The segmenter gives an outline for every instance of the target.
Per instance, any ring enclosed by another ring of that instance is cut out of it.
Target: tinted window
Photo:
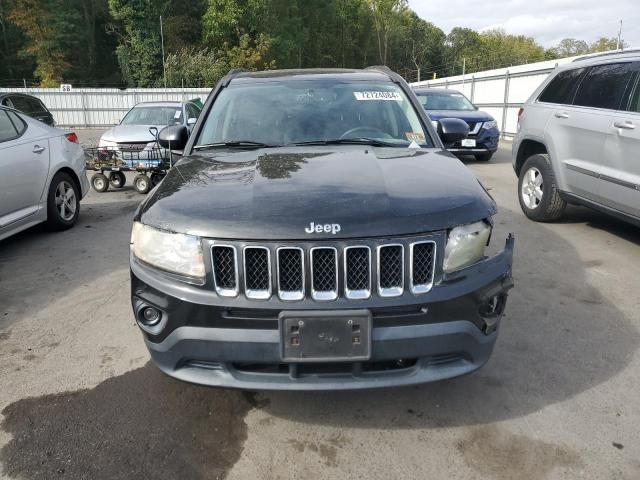
[[[635,86],[631,93],[628,111],[640,113],[640,78],[636,78]]]
[[[544,102],[560,104],[571,104],[581,77],[585,70],[584,68],[579,68],[558,73],[545,88],[539,97],[539,101]]]
[[[11,101],[16,109],[26,113],[32,113],[38,110],[38,108],[34,108],[33,104],[28,97],[19,96],[11,97]]]
[[[9,117],[5,111],[0,111],[0,142],[7,141],[17,137],[18,134],[14,126]]]
[[[2,100],[1,104],[4,106],[7,106],[13,108],[13,106],[9,98],[7,97],[6,97]]]
[[[621,64],[611,64],[596,66],[591,68],[581,83],[576,94],[574,102],[575,105],[608,109],[619,109],[627,86],[632,76],[631,62]]]
[[[13,112],[7,112],[8,115],[14,126],[17,131],[18,135],[21,135],[26,129],[26,124],[18,115]]]

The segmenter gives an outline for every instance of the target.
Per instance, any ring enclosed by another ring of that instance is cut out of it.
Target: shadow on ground
[[[251,407],[251,397],[234,391],[209,389],[172,380],[147,363],[147,366],[110,379],[89,390],[24,399],[10,405],[3,410],[2,429],[10,433],[13,439],[0,451],[0,458],[6,475],[36,480],[57,478],[72,479],[107,478],[111,480],[139,478],[168,479],[222,479],[240,456],[247,434],[244,416]]]

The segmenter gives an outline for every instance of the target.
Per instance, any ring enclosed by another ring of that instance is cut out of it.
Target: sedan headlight
[[[491,226],[484,221],[480,221],[472,224],[456,227],[451,230],[446,244],[443,269],[445,273],[450,273],[461,269],[473,264],[484,257],[484,253],[491,233]]]
[[[205,272],[203,254],[200,238],[192,235],[166,232],[134,221],[131,242],[134,256],[145,263],[166,271],[200,280],[204,280]]]
[[[494,120],[490,120],[492,121],[487,121],[483,123],[483,128],[485,129],[489,129],[498,128],[497,122]]]

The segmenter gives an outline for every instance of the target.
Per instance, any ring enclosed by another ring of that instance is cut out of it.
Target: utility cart
[[[145,144],[120,145],[116,147],[93,147],[85,148],[86,170],[98,172],[91,177],[90,182],[94,190],[101,192],[108,191],[109,185],[117,189],[122,188],[126,182],[125,172],[136,172],[133,185],[136,191],[144,195],[162,180],[172,165],[172,160],[170,151],[161,147],[157,143],[152,146]]]

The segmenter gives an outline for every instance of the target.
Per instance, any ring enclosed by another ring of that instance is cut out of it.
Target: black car
[[[230,73],[211,93],[190,137],[185,126],[169,126],[159,133],[162,146],[182,151],[183,157],[141,205],[134,218],[130,261],[133,311],[155,365],[173,377],[201,384],[252,389],[350,389],[415,384],[461,375],[483,366],[492,352],[511,282],[513,239],[510,235],[501,254],[485,257],[497,204],[467,168],[443,148],[442,138],[448,143],[466,136],[469,127],[458,119],[441,119],[437,134],[409,86],[392,71],[373,70],[309,70]]]
[[[18,93],[0,93],[0,105],[6,106],[20,111],[31,117],[44,123],[50,126],[55,126],[55,122],[51,113],[40,99],[30,95]]]

